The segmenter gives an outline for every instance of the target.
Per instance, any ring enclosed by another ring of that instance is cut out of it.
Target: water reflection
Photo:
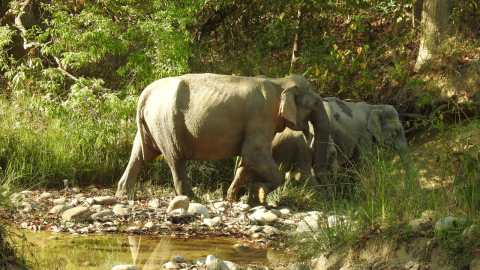
[[[234,239],[228,238],[196,239],[186,239],[145,236],[103,235],[76,236],[64,234],[55,235],[57,239],[51,238],[52,234],[43,231],[35,233],[22,231],[25,235],[26,239],[34,245],[29,247],[32,258],[38,262],[37,269],[110,269],[117,264],[133,264],[140,270],[158,269],[174,255],[179,254],[184,255],[185,260],[192,261],[198,258],[213,255],[224,260],[234,261],[238,264],[258,262],[288,262],[290,258],[286,257],[283,253],[274,250],[251,247],[238,251],[232,247],[238,242]],[[83,266],[84,262],[90,262],[91,266]]]

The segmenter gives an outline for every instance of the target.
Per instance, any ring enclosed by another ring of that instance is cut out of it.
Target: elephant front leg
[[[119,198],[126,198],[132,190],[138,178],[142,165],[148,163],[161,153],[157,151],[152,151],[147,145],[144,148],[145,153],[142,153],[142,143],[140,134],[137,132],[134,142],[129,162],[118,184],[117,190],[115,196]],[[145,157],[145,162],[142,161]]]
[[[241,186],[245,180],[249,175],[249,168],[246,166],[241,162],[241,163],[238,167],[235,173],[235,178],[229,188],[227,194],[227,199],[231,200],[238,201],[239,197],[239,195],[238,194]]]
[[[282,181],[282,176],[275,163],[271,157],[269,158],[266,157],[263,162],[258,160],[250,164],[255,164],[250,171],[250,194],[248,204],[253,207],[259,205],[266,205],[266,199],[269,193],[279,187]]]

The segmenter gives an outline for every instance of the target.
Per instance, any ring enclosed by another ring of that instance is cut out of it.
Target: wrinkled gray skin
[[[394,149],[398,152],[404,161],[411,162],[411,158],[402,125],[399,119],[398,113],[395,108],[389,105],[371,105],[364,103],[356,103],[346,102],[334,97],[323,98],[324,103],[328,103],[327,113],[329,114],[330,124],[330,134],[334,141],[336,147],[338,159],[337,162],[340,165],[352,160],[358,159],[363,160],[366,153],[371,153],[373,144]]]
[[[186,171],[186,161],[190,159],[212,161],[223,159],[233,156],[241,156],[244,162],[251,170],[252,177],[249,204],[254,205],[265,204],[266,196],[280,185],[282,177],[271,155],[271,143],[276,133],[282,131],[287,127],[304,132],[308,130],[308,119],[313,124],[315,131],[314,145],[319,145],[328,141],[328,118],[321,98],[303,76],[295,75],[279,79],[257,78],[210,74],[192,74],[183,76],[161,79],[147,86],[139,98],[137,110],[137,123],[138,129],[134,142],[130,159],[126,169],[118,184],[116,196],[125,198],[132,190],[142,166],[162,153],[171,170],[177,195],[186,195],[193,199],[198,199],[193,192]],[[326,149],[318,147],[314,154],[315,169],[319,172],[325,165]]]
[[[272,153],[274,161],[280,168],[280,172],[284,174],[287,182],[292,177],[298,181],[303,181],[308,180],[308,184],[320,191],[320,185],[312,173],[313,157],[313,146],[312,142],[314,137],[314,133],[313,126],[310,125],[309,133],[305,136],[304,132],[295,131],[287,128],[282,132],[276,134],[272,144]],[[244,181],[249,175],[249,169],[242,161],[241,157],[237,157],[234,180],[229,188],[227,195],[227,199],[238,201],[240,187]],[[326,148],[327,152],[326,163],[333,167],[337,167],[337,153],[331,137],[329,137],[329,142]],[[325,108],[328,114],[328,103],[324,102]]]

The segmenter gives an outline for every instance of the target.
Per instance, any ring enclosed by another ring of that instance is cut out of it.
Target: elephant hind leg
[[[185,195],[193,201],[201,201],[194,193],[191,187],[189,179],[186,170],[186,159],[171,158],[167,157],[166,159],[169,165],[173,177],[175,189],[177,195]]]
[[[127,197],[132,190],[137,180],[143,164],[146,164],[152,160],[157,156],[161,154],[161,152],[154,150],[147,146],[143,147],[142,151],[142,140],[139,132],[137,132],[134,141],[130,158],[129,162],[118,184],[116,195],[116,197],[123,198]]]

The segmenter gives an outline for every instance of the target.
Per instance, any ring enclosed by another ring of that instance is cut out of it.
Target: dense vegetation
[[[294,73],[302,74],[309,79],[321,96],[336,96],[342,99],[391,104],[398,110],[408,134],[422,127],[437,128],[444,137],[446,154],[438,160],[445,177],[454,179],[441,195],[411,188],[416,175],[391,176],[398,175],[397,164],[381,161],[372,179],[365,179],[356,171],[358,189],[339,190],[341,201],[314,201],[309,191],[271,194],[279,200],[288,195],[293,204],[307,206],[323,204],[336,209],[348,209],[342,195],[360,200],[365,216],[372,221],[377,215],[394,220],[416,215],[423,209],[438,208],[445,212],[453,211],[445,196],[456,187],[460,195],[457,211],[463,214],[473,214],[478,208],[478,188],[479,160],[477,147],[467,140],[450,141],[448,136],[465,133],[464,127],[448,128],[448,124],[459,122],[471,117],[475,111],[472,101],[475,97],[475,87],[449,96],[438,79],[451,80],[477,71],[468,68],[478,61],[480,26],[479,6],[476,0],[453,0],[446,41],[439,46],[429,67],[420,71],[414,69],[422,32],[419,13],[423,0],[299,1],[246,0],[232,1],[199,1],[193,0],[157,1],[95,0],[91,1],[34,0],[16,1],[2,1],[0,12],[0,180],[1,186],[11,189],[20,188],[63,187],[65,178],[71,184],[86,185],[91,183],[108,186],[114,185],[122,174],[128,160],[136,127],[134,122],[137,97],[145,86],[157,79],[189,73],[206,72],[247,76],[263,75],[281,77]],[[203,190],[225,191],[233,176],[234,159],[211,163],[190,160],[188,171],[196,186]],[[172,185],[170,172],[163,160],[150,164],[141,177],[150,184]],[[469,132],[478,129],[477,122],[470,120]]]

